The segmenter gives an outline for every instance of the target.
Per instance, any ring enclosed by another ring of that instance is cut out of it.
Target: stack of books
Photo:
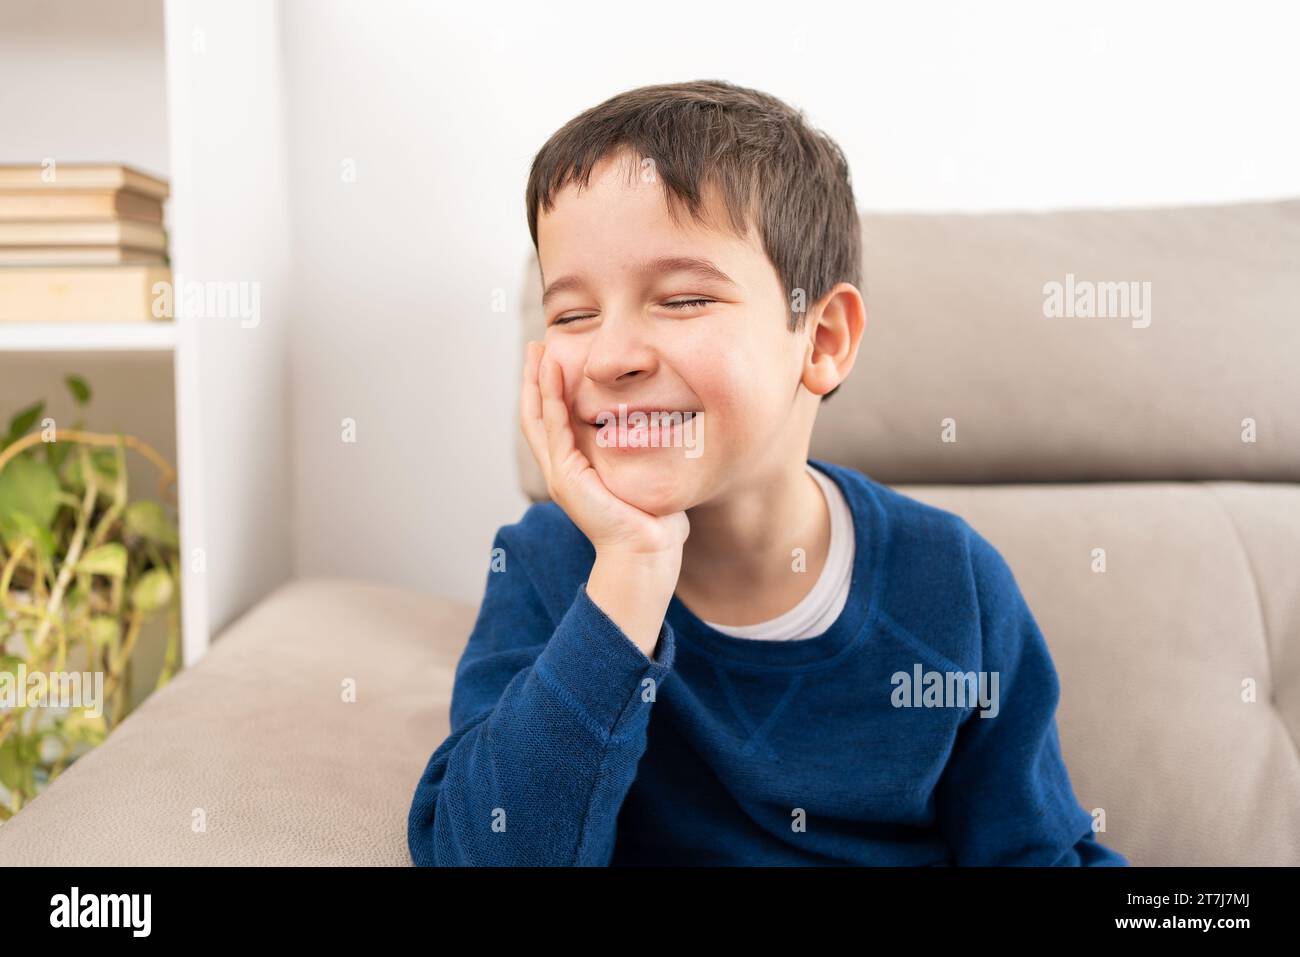
[[[170,191],[167,182],[122,165],[51,164],[0,165],[0,322],[124,322],[170,320],[172,295],[160,296],[160,282],[170,288],[171,278],[163,220],[163,203]]]

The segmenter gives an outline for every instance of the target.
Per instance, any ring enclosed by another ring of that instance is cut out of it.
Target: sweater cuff
[[[648,658],[587,594],[585,582],[578,586],[576,597],[536,662],[562,697],[605,736],[626,733],[624,726],[638,719],[648,721],[649,709],[671,669],[675,656],[675,638],[666,619],[660,629],[654,658]],[[649,694],[647,678],[653,682],[653,694]]]

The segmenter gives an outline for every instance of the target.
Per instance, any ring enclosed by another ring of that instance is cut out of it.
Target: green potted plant
[[[180,664],[180,582],[179,537],[172,509],[157,501],[129,499],[126,457],[128,447],[149,459],[161,471],[159,494],[175,507],[175,469],[150,446],[132,435],[87,432],[80,421],[70,429],[56,428],[52,418],[42,419],[44,400],[16,412],[0,440],[0,822],[8,819],[60,774],[75,759],[102,741],[132,710],[131,663],[144,624],[159,615],[166,616],[166,644],[155,690],[168,682]],[[59,705],[53,690],[68,691],[74,677],[93,676],[92,695],[83,687],[74,706]],[[65,381],[78,408],[90,402],[90,389],[82,378],[70,375]]]

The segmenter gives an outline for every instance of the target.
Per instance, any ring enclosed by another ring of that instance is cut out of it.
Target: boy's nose
[[[604,317],[591,339],[583,373],[596,383],[611,385],[647,375],[656,368],[658,360],[652,347],[635,323]]]

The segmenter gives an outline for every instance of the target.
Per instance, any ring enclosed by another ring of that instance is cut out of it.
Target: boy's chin
[[[694,505],[692,470],[679,454],[675,455],[669,450],[642,453],[620,454],[619,460],[614,461],[598,456],[594,467],[609,491],[623,501],[652,515],[663,516],[687,509]]]

